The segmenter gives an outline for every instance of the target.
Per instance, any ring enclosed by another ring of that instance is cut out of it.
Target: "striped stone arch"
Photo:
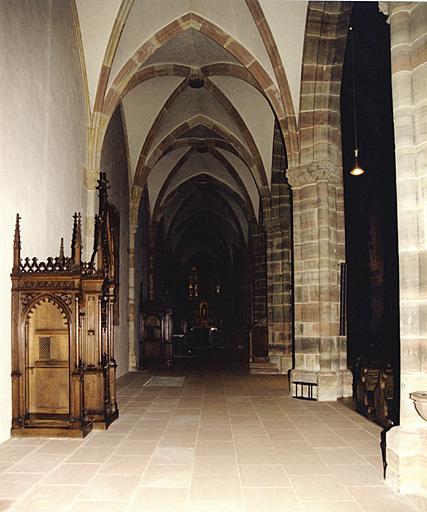
[[[284,101],[280,92],[266,71],[256,58],[240,43],[212,22],[195,13],[187,13],[171,22],[143,43],[125,64],[115,78],[107,93],[107,86],[111,72],[112,60],[116,49],[110,48],[108,52],[110,58],[105,61],[101,71],[94,109],[94,124],[92,128],[90,166],[95,169],[99,167],[99,161],[104,134],[111,116],[127,88],[129,83],[147,59],[159,48],[179,34],[190,29],[197,30],[221,46],[245,67],[269,102],[277,118],[282,130],[287,149],[289,162],[296,162],[299,152],[296,121],[288,85],[282,81],[282,88],[288,92]]]
[[[247,217],[249,223],[255,216],[255,214],[251,199],[239,176],[231,165],[227,161],[223,162],[226,159],[219,153],[211,151],[211,154],[220,161],[222,165],[227,166],[226,168],[238,185],[240,193],[233,191],[227,184],[208,174],[203,172],[196,175],[188,179],[188,183],[197,183],[202,177],[206,182],[210,182],[217,185],[222,185],[235,194],[235,198]],[[153,213],[152,217],[154,221],[159,216],[162,204],[170,200],[171,195],[178,189],[175,189],[166,196],[169,185],[180,169],[189,158],[189,151],[180,159],[166,179],[160,191],[153,209]]]
[[[244,136],[244,140],[252,156],[253,162],[258,172],[259,179],[262,184],[267,184],[268,182],[263,161],[251,133],[235,107],[228,99],[211,81],[207,79],[205,85],[206,88],[226,110]],[[139,156],[134,179],[135,183],[143,184],[147,176],[142,174],[145,168],[150,165],[148,163],[150,152],[157,133],[171,106],[182,92],[186,89],[186,82],[182,81],[177,87],[165,103],[157,116],[150,129],[145,140]],[[228,136],[222,131],[221,135],[228,140]],[[199,123],[207,125],[208,123]],[[232,133],[227,130],[230,135]],[[234,137],[237,142],[237,137]],[[151,154],[154,154],[152,149]]]
[[[228,201],[224,201],[225,206],[228,211],[227,218],[234,220],[233,225],[227,221],[220,215],[216,213],[212,214],[214,218],[228,228],[234,230],[241,240],[246,240],[243,232],[242,227],[237,216]],[[177,218],[179,214],[187,205],[191,201],[191,196],[188,196],[182,203],[177,210],[177,214],[168,229],[167,233],[165,233],[167,238],[169,232],[173,231],[184,223],[190,223],[192,219],[193,219],[199,215],[199,212],[193,212],[187,217],[183,220],[178,223]],[[182,189],[188,188],[189,186],[188,182],[181,184]],[[218,195],[218,191],[214,191],[215,194]]]
[[[208,117],[203,115],[196,115],[177,126],[168,134],[163,139],[156,147],[152,149],[149,155],[144,159],[139,159],[134,180],[134,185],[144,186],[149,173],[159,160],[168,153],[178,147],[183,147],[179,138],[194,126],[201,125],[205,126],[218,133],[223,138],[229,142],[230,146],[234,147],[239,155],[241,155],[242,159],[255,175],[259,176],[260,180],[263,185],[268,185],[262,161],[257,160],[237,137],[225,127]]]
[[[314,161],[325,160],[341,167],[341,144],[340,99],[341,77],[351,6],[351,2],[309,2],[304,46],[301,91],[300,128],[300,143],[301,149],[300,164],[304,165]]]

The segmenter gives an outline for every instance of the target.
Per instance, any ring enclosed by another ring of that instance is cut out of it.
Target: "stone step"
[[[249,365],[249,370],[251,374],[279,374],[279,369],[278,369],[276,364],[271,362],[250,362]]]

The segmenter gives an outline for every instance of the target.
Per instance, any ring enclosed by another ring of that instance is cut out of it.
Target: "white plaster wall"
[[[172,104],[159,129],[153,142],[153,149],[171,132],[182,123],[196,116],[203,115],[221,125],[229,131],[244,144],[245,139],[239,128],[226,110],[210,92],[205,88],[196,89],[186,88],[176,99]]]
[[[259,0],[261,6],[272,33],[284,67],[288,82],[297,120],[299,111],[303,51],[306,19],[308,2],[304,0],[291,1],[287,0]]]
[[[220,76],[210,77],[215,84],[231,102],[238,111],[250,131],[262,158],[265,169],[268,182],[271,183],[271,172],[272,152],[274,125],[274,115],[272,110],[266,99],[252,86],[243,81],[232,77]]]
[[[69,255],[73,212],[77,210],[85,214],[85,198],[82,185],[82,172],[86,159],[86,129],[83,84],[70,2],[64,0],[1,0],[0,6],[0,200],[2,219],[0,234],[0,329],[1,336],[0,351],[0,442],[8,438],[11,418],[10,379],[10,286],[10,273],[12,265],[12,243],[16,212],[22,216],[22,256],[36,256],[40,258],[57,255],[61,235],[65,238],[66,250]]]
[[[152,215],[156,202],[161,189],[171,170],[190,148],[187,147],[183,147],[168,153],[158,161],[149,174],[147,181],[150,209]]]
[[[77,7],[80,27],[85,57],[90,101],[91,109],[95,100],[99,77],[103,61],[112,29],[122,0],[75,0]]]
[[[117,377],[128,372],[129,352],[128,296],[129,292],[129,199],[127,154],[125,133],[119,107],[113,115],[105,136],[101,156],[101,169],[106,172],[110,187],[109,192],[109,200],[120,213],[120,239],[119,286],[120,325],[114,326],[115,356],[117,364]]]
[[[234,168],[239,175],[244,184],[247,191],[251,200],[255,215],[258,219],[259,209],[259,194],[258,183],[251,172],[247,165],[237,156],[229,151],[222,149],[217,149],[229,162]]]
[[[147,135],[152,125],[167,99],[183,79],[179,77],[166,76],[161,78],[154,78],[143,83],[127,94],[123,100],[123,104],[125,113],[127,134],[129,143],[129,155],[131,171],[131,183],[132,183],[136,168],[139,156]]]

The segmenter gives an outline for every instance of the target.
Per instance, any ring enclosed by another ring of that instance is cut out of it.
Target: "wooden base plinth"
[[[105,417],[101,416],[95,416],[90,418],[93,423],[93,428],[96,430],[107,430],[111,424],[112,423],[119,417],[119,413],[117,410],[116,412],[109,415]]]
[[[92,423],[86,423],[79,428],[53,427],[40,427],[42,426],[35,427],[15,428],[11,428],[11,437],[35,437],[68,438],[84,438],[92,429]]]

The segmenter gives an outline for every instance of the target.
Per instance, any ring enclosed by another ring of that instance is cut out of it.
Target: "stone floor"
[[[12,439],[0,446],[0,510],[26,511],[120,512],[224,512],[284,512],[409,512],[414,510],[404,497],[399,497],[383,483],[379,442],[379,428],[339,403],[322,403],[296,400],[289,397],[286,376],[248,375],[242,372],[189,371],[182,387],[173,381],[151,381],[169,386],[142,386],[152,377],[150,373],[129,374],[120,380],[118,395],[120,417],[107,432],[92,432],[85,440],[27,439]]]

